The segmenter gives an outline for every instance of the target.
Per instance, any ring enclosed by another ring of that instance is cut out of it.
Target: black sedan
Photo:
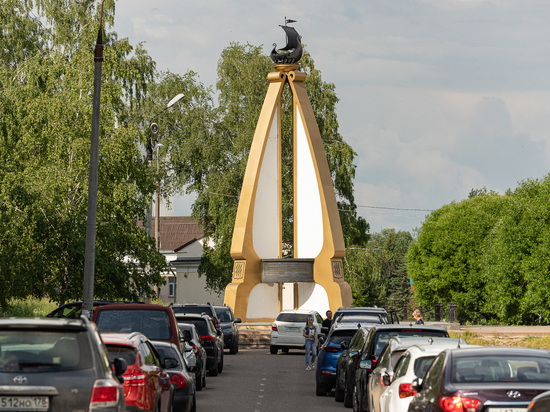
[[[229,349],[231,354],[237,354],[239,345],[239,332],[236,324],[242,322],[241,318],[235,318],[232,309],[228,306],[215,306],[214,308],[217,316],[220,322],[221,327],[224,337],[224,344],[225,348]]]
[[[520,348],[494,347],[449,349],[440,353],[434,360],[423,379],[418,378],[413,381],[412,388],[417,392],[409,406],[409,412],[426,411],[442,412],[457,411],[525,412],[533,398],[550,389],[550,352],[543,350]]]

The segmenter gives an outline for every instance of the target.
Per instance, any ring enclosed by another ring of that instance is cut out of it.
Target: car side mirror
[[[372,369],[373,364],[372,360],[362,360],[361,362],[360,360],[359,366],[361,369],[365,369],[369,370]]]
[[[385,371],[381,374],[381,378],[383,385],[387,387],[388,386],[391,384],[391,377],[387,371]]]
[[[421,378],[415,377],[412,382],[411,387],[412,391],[420,392],[422,389],[423,380]]]
[[[240,318],[235,318],[234,323],[242,323],[242,319]]]
[[[319,335],[318,338],[320,344],[324,344],[326,340],[326,336],[324,335]]]
[[[360,357],[362,355],[357,351],[353,351],[349,353],[349,357],[352,359],[356,359]]]
[[[121,384],[125,383],[124,382],[124,377],[122,376],[127,370],[127,365],[125,360],[121,358],[115,358],[114,361],[114,370],[116,377]]]
[[[174,358],[165,358],[164,363],[164,369],[173,369],[179,366],[179,362]]]
[[[349,343],[345,341],[343,341],[340,343],[340,347],[344,350],[347,350],[349,347]]]

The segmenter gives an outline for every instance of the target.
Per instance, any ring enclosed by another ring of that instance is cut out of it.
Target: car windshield
[[[276,321],[285,322],[306,323],[308,317],[313,317],[312,315],[305,313],[307,314],[293,313],[281,313],[277,316]]]
[[[525,382],[550,383],[550,358],[537,357],[533,356],[486,356],[480,357],[454,358],[452,364],[452,383],[490,382],[514,381]]]
[[[225,323],[231,322],[234,320],[232,316],[231,311],[227,308],[215,308],[216,314],[220,322]]]
[[[136,360],[136,349],[132,347],[123,345],[118,345],[106,344],[107,349],[110,361],[114,362],[115,357],[116,358],[124,359],[127,365],[127,366],[134,365]]]
[[[445,331],[429,330],[418,328],[420,329],[410,329],[388,330],[379,330],[374,337],[373,353],[376,359],[378,358],[384,347],[389,340],[391,338],[395,336],[404,337],[448,337],[448,333]]]
[[[196,328],[200,336],[205,336],[210,334],[205,320],[203,319],[181,319],[183,320],[187,323],[191,323],[191,324],[195,325]],[[189,327],[186,325],[182,325],[178,324],[178,326],[182,331]]]
[[[96,322],[98,328],[100,332],[126,333],[135,332],[140,332],[146,336],[151,340],[170,340],[172,336],[169,316],[167,310],[143,309],[109,309],[98,311]]]
[[[332,343],[333,344],[340,345],[341,342],[344,342],[349,343],[351,339],[354,335],[356,331],[357,330],[334,330],[328,341]]]
[[[69,370],[88,369],[92,367],[92,360],[90,342],[84,331],[71,331],[3,330],[0,337],[0,372],[23,372],[27,373],[38,372],[46,372],[62,370]]]
[[[435,357],[436,356],[428,356],[424,357],[418,358],[415,360],[414,367],[414,372],[415,376],[422,378],[423,378],[427,370],[432,363]]]

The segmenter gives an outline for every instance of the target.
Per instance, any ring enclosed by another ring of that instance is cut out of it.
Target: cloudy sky
[[[409,230],[422,225],[427,211],[466,198],[471,189],[487,188],[501,192],[515,188],[520,180],[546,176],[550,164],[550,0],[293,0],[266,1],[262,0],[159,0],[118,0],[114,31],[134,44],[142,41],[158,68],[182,74],[189,70],[197,72],[205,85],[215,85],[217,62],[223,49],[233,42],[263,45],[267,55],[273,43],[284,44],[284,32],[277,26],[287,17],[298,21],[294,24],[326,81],[335,84],[339,102],[337,111],[341,135],[357,151],[356,198],[360,214],[371,224],[371,233],[386,228]],[[175,209],[176,215],[188,215],[191,198],[178,199]]]

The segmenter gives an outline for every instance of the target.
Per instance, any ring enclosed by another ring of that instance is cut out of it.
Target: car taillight
[[[325,352],[330,353],[336,353],[342,350],[341,347],[337,346],[326,346],[323,348]]]
[[[271,330],[274,331],[278,331],[277,324],[274,322],[272,325]]]
[[[147,376],[146,374],[141,373],[139,374],[134,374],[124,375],[124,386],[143,386],[146,384],[146,380]]]
[[[170,382],[176,386],[180,389],[187,387],[188,382],[184,375],[180,373],[176,373],[178,374],[174,374],[170,379]]]
[[[115,406],[119,403],[119,385],[114,381],[110,379],[100,379],[95,381],[93,388],[90,404],[90,409],[102,409]]]
[[[417,392],[412,390],[412,384],[410,383],[403,383],[399,385],[399,397],[402,398],[406,398],[412,396],[414,396]]]
[[[194,353],[197,357],[199,354],[199,347],[195,345],[191,345]]]
[[[479,399],[467,398],[456,396],[454,397],[446,396],[440,398],[439,402],[442,409],[446,412],[475,412],[475,411],[481,402]]]
[[[215,318],[213,319],[215,324],[218,325],[219,325],[219,319],[217,318]]]
[[[201,336],[201,341],[205,341],[212,342],[213,344],[214,340],[214,337],[210,335],[205,335],[207,336]]]
[[[372,367],[371,369],[367,369],[368,372],[371,372],[376,368],[377,360],[372,360]]]

